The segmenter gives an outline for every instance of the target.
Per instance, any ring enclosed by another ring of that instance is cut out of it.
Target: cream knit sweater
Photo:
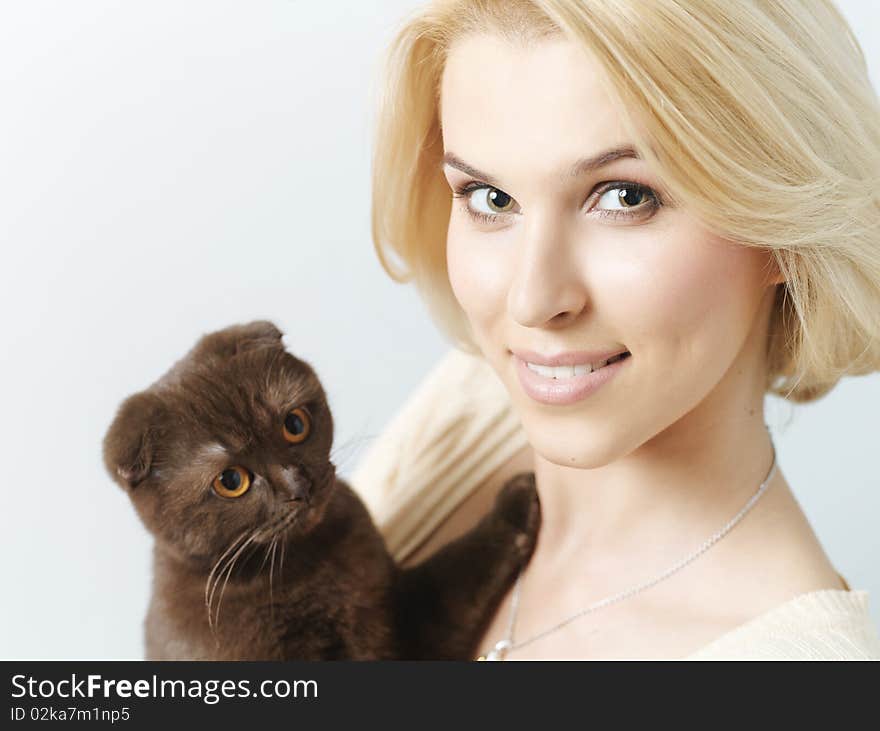
[[[484,359],[452,349],[430,372],[363,457],[349,481],[364,500],[385,537],[389,550],[400,561],[418,548],[453,509],[483,480],[527,444],[525,434],[510,406],[506,390]],[[868,592],[861,590],[822,590],[802,594],[722,635],[686,659],[880,659],[880,639],[868,611]]]

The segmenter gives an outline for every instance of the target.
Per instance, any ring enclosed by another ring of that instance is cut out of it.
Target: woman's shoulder
[[[410,555],[472,494],[520,452],[527,443],[523,430],[510,405],[506,389],[484,359],[453,348],[440,359],[408,397],[363,456],[349,480],[352,487],[363,499],[384,536],[390,552],[399,561]]]
[[[801,594],[728,632],[689,656],[688,660],[731,659],[826,659],[880,659],[880,637],[869,610],[869,596],[866,590],[822,589]]]

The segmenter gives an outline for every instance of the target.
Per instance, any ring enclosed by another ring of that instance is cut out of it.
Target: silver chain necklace
[[[514,630],[519,602],[522,574],[522,570],[518,573],[514,589],[506,639],[499,640],[488,653],[476,658],[480,660],[497,661],[504,660],[508,652],[524,647],[554,632],[588,613],[626,598],[649,588],[683,568],[698,557],[730,531],[754,505],[765,491],[776,470],[776,450],[771,436],[770,440],[773,453],[773,460],[769,472],[757,490],[741,510],[721,529],[708,539],[693,553],[653,579],[593,604],[546,630],[539,633],[524,641],[514,644]]]

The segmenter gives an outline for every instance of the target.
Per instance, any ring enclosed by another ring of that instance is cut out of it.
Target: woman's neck
[[[722,528],[747,502],[767,476],[772,464],[772,443],[759,408],[707,423],[696,410],[621,458],[594,469],[572,468],[555,464],[536,454],[534,467],[542,510],[542,527],[536,554],[546,569],[569,564],[572,560],[596,562],[596,569],[604,572],[645,563],[646,551],[661,565],[691,552],[716,531]]]

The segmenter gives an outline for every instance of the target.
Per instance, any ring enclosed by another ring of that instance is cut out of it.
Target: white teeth
[[[581,364],[573,366],[547,366],[526,362],[528,368],[543,376],[556,379],[563,379],[586,374],[598,369],[607,364],[607,360],[594,365],[588,364]]]

